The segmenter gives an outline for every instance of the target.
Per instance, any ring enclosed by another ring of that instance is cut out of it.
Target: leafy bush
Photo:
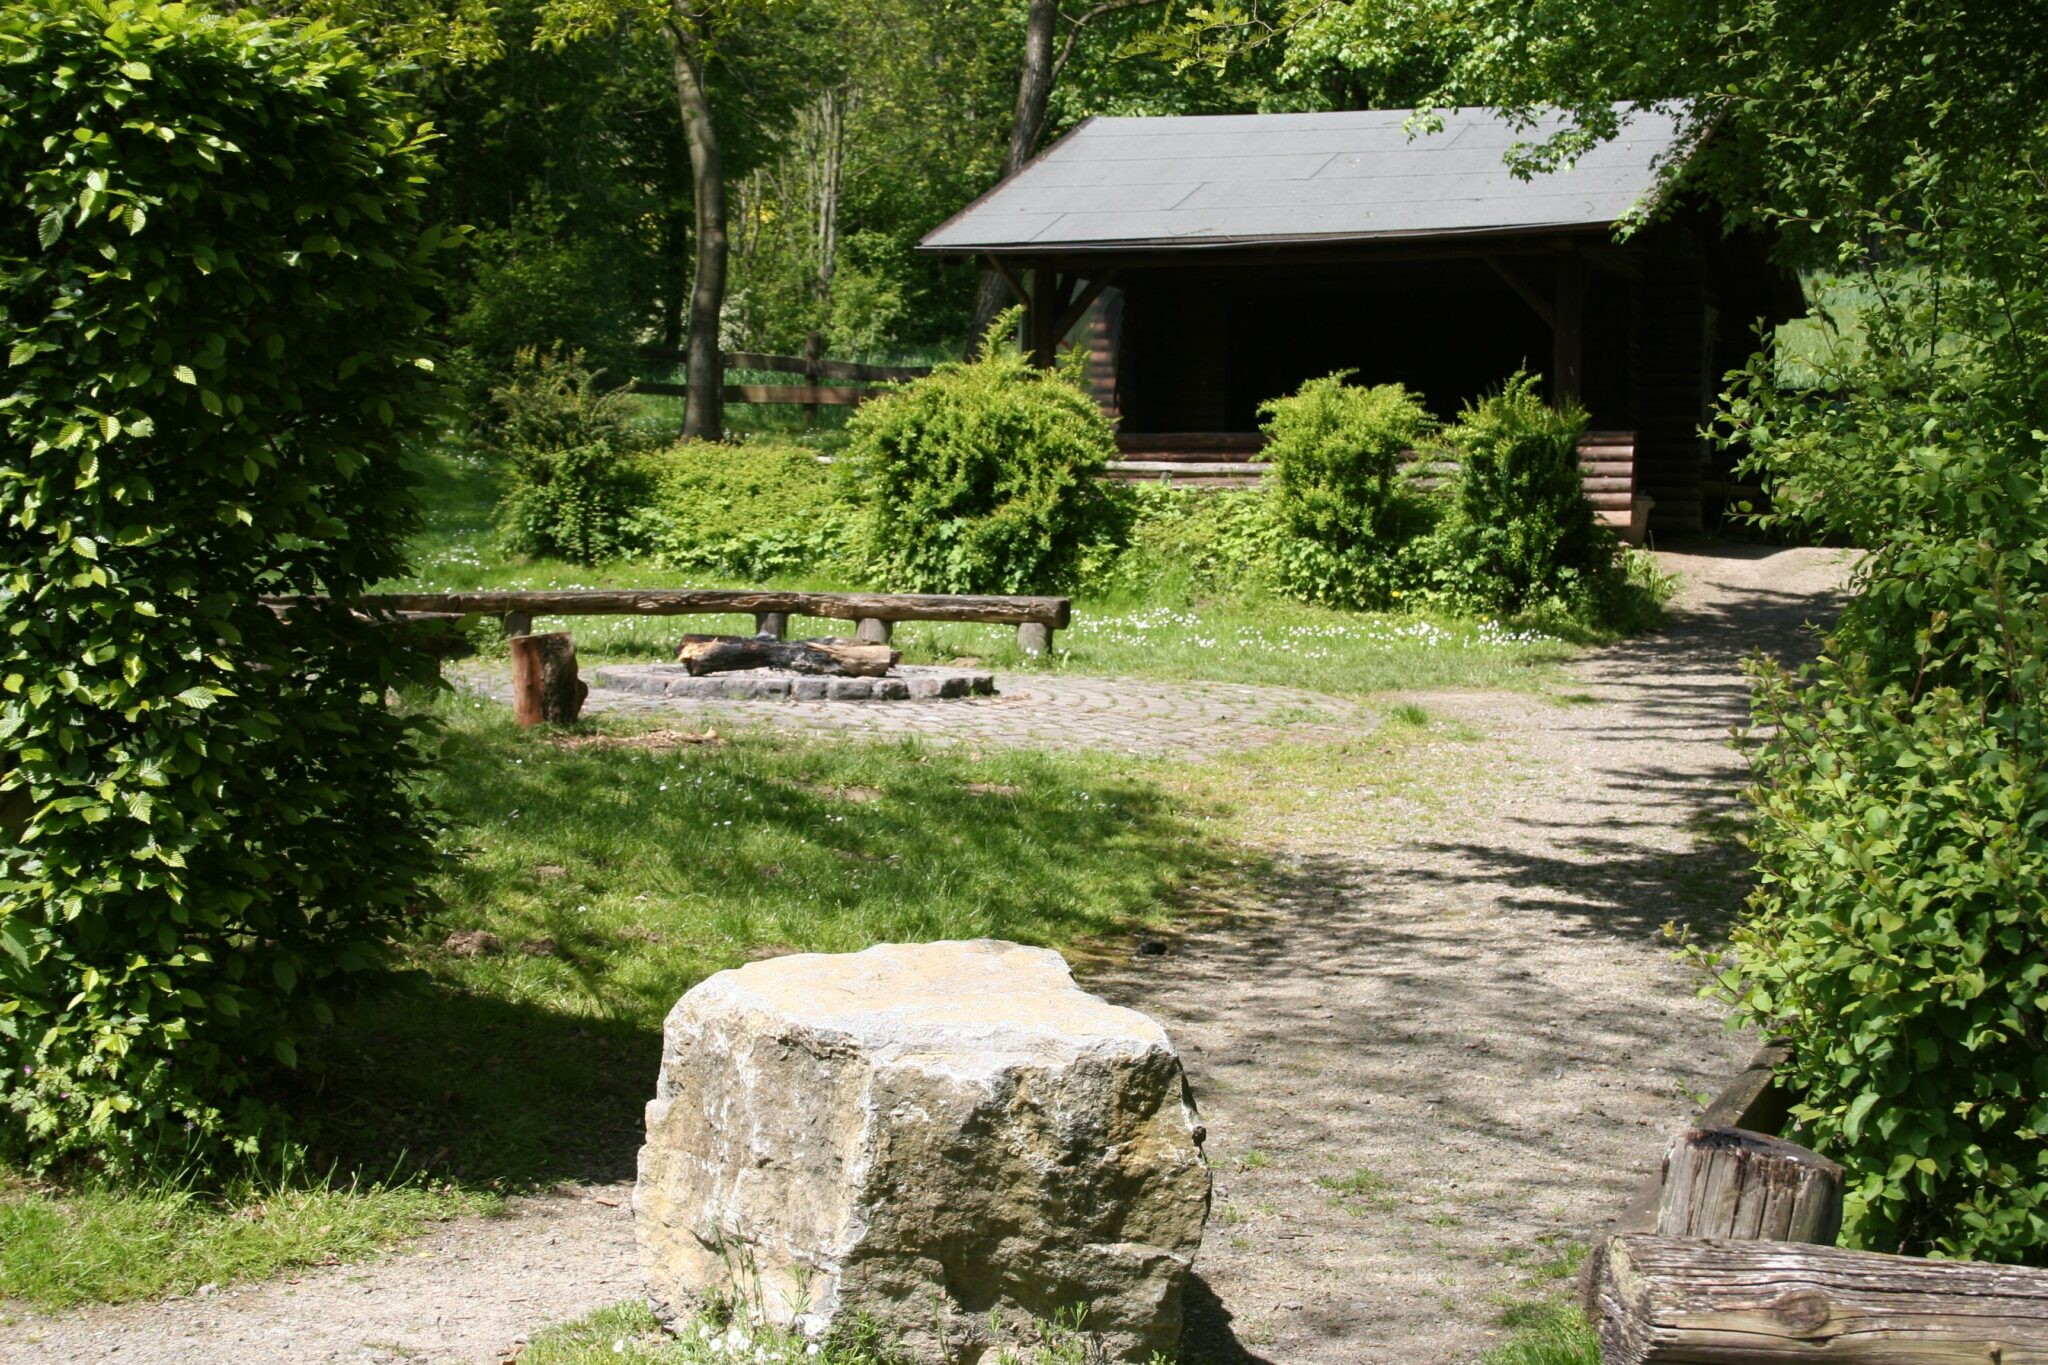
[[[1781,1079],[1797,1096],[1802,1139],[1849,1167],[1844,1238],[1879,1250],[2048,1264],[2048,702],[2048,450],[2038,368],[2024,358],[2048,344],[2048,291],[2030,277],[2004,274],[2012,244],[2048,224],[2048,199],[2035,184],[1996,212],[1979,202],[1948,225],[1947,247],[1982,273],[1903,272],[1884,279],[1862,319],[1868,344],[1821,358],[1827,401],[1778,389],[1769,358],[1756,360],[1726,406],[1731,423],[1752,445],[1747,469],[1768,469],[1818,529],[1876,542],[1819,663],[1804,679],[1762,669],[1757,716],[1767,727],[1755,760],[1759,884],[1720,983],[1740,1017],[1789,1036],[1794,1054]],[[1895,230],[1880,215],[1867,228],[1874,236]]]
[[[1083,584],[1093,595],[1142,601],[1189,603],[1211,596],[1256,596],[1280,591],[1280,555],[1290,533],[1274,514],[1275,500],[1258,490],[1212,490],[1177,487],[1163,481],[1123,486],[1118,492],[1129,500],[1130,518],[1126,547],[1083,564]]]
[[[385,704],[390,687],[433,670],[336,605],[272,613],[262,593],[353,593],[398,570],[417,510],[399,454],[434,398],[420,334],[443,234],[419,220],[427,132],[401,118],[357,50],[339,34],[178,6],[110,2],[0,10],[0,174],[13,206],[0,221],[0,338],[9,359],[0,514],[13,552],[0,591],[0,807],[0,1137],[40,1166],[74,1154],[119,1171],[190,1149],[203,1158],[258,1142],[266,1071],[295,1065],[297,1043],[413,920],[433,841],[410,780],[421,763],[407,723]]]
[[[486,379],[506,373],[532,347],[556,348],[593,356],[601,367],[618,370],[632,362],[632,338],[646,310],[647,281],[641,278],[640,255],[626,243],[572,232],[560,213],[544,205],[523,209],[507,227],[478,234],[473,246],[474,268],[462,310],[452,321],[452,337]]]
[[[1436,543],[1426,549],[1440,590],[1474,608],[1505,613],[1523,612],[1551,601],[1562,601],[1577,614],[1589,614],[1603,579],[1611,575],[1617,546],[1584,494],[1576,446],[1587,416],[1575,406],[1559,410],[1544,404],[1533,376],[1518,373],[1495,394],[1466,409],[1446,436],[1460,463],[1453,490],[1455,513],[1444,525]]]
[[[1342,371],[1305,382],[1295,394],[1266,401],[1259,409],[1266,438],[1265,457],[1272,462],[1272,494],[1282,521],[1297,535],[1340,555],[1360,548],[1387,553],[1406,530],[1398,489],[1402,454],[1413,448],[1433,423],[1426,409],[1399,384],[1363,388],[1344,382],[1354,371]]]
[[[862,543],[875,575],[890,589],[964,593],[1053,591],[1073,585],[1091,546],[1121,543],[1125,532],[1123,504],[1095,478],[1117,451],[1111,427],[1072,373],[1036,368],[1005,341],[1018,324],[1014,309],[990,327],[977,360],[942,364],[928,377],[862,406],[849,421],[849,454],[862,513]]]
[[[828,573],[840,570],[854,540],[855,512],[841,484],[809,449],[790,445],[685,443],[661,454],[652,504],[633,521],[633,534],[664,566],[753,581],[783,574]]]
[[[504,547],[512,554],[559,557],[578,563],[594,563],[634,547],[634,538],[625,530],[628,519],[651,495],[651,477],[635,456],[647,442],[632,424],[629,389],[604,387],[603,372],[586,368],[581,353],[522,348],[511,371],[491,395],[500,415],[492,437],[507,459],[508,482],[498,513]]]

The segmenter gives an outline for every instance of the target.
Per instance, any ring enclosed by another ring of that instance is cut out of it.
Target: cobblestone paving
[[[1105,750],[1146,756],[1206,756],[1285,738],[1299,739],[1373,723],[1374,713],[1362,705],[1306,690],[1208,682],[1159,682],[1050,674],[998,674],[996,697],[930,702],[695,701],[653,697],[592,686],[585,713],[637,713],[729,734],[760,726],[810,734],[836,734],[881,739],[915,736],[937,742],[967,742],[1008,747]],[[508,671],[470,667],[457,674],[458,685],[510,704]]]

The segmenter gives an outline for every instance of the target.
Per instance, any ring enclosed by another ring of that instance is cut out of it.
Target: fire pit
[[[681,700],[757,700],[858,702],[931,701],[994,695],[994,674],[945,666],[895,664],[883,676],[821,676],[775,667],[692,676],[684,663],[608,665],[595,671],[594,683],[603,688]]]

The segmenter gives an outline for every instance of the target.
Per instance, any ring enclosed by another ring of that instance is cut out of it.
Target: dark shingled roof
[[[1602,227],[1622,219],[1657,184],[1659,168],[1681,141],[1680,121],[1670,114],[1629,109],[1620,138],[1588,151],[1569,169],[1523,181],[1503,161],[1513,144],[1539,141],[1558,126],[1554,120],[1519,132],[1491,108],[1444,110],[1442,131],[1409,136],[1410,111],[1174,117],[1100,117],[1089,120],[922,240],[921,250],[959,254],[1341,241]]]

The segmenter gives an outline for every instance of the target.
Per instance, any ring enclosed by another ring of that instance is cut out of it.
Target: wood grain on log
[[[1843,1167],[1789,1141],[1733,1127],[1689,1128],[1675,1136],[1665,1158],[1657,1232],[1664,1236],[1779,1241],[1833,1245],[1841,1226]]]
[[[1040,622],[1062,630],[1071,624],[1071,600],[1063,597],[834,593],[738,590],[662,589],[631,590],[587,589],[552,591],[489,591],[369,594],[358,600],[364,608],[498,615],[678,615],[720,613],[748,614],[778,612],[830,619],[903,621],[963,621],[1005,624]]]
[[[1778,1362],[1832,1362],[1853,1365],[2048,1365],[2048,1271],[1910,1258],[1784,1242],[1680,1239],[1650,1235],[1627,1235],[1611,1239],[1601,1297],[1600,1334],[1605,1365],[1681,1362],[1691,1365],[1774,1365]]]
[[[523,728],[543,723],[570,724],[578,718],[589,687],[578,678],[573,638],[567,633],[515,636],[508,642],[512,665],[512,689],[515,719]]]
[[[871,677],[882,676],[900,659],[900,653],[887,646],[833,638],[787,641],[761,637],[686,635],[681,640],[676,655],[692,676],[758,668],[781,668],[804,674]]]

